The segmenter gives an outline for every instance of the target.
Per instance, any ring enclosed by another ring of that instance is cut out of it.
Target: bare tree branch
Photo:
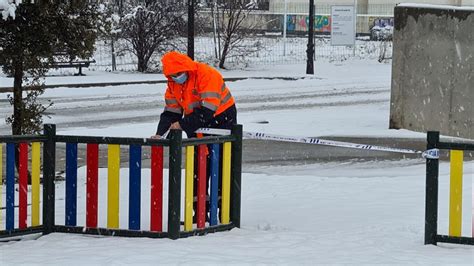
[[[226,1],[216,7],[217,11],[215,11],[221,15],[217,18],[219,26],[219,45],[222,41],[222,50],[220,50],[219,63],[219,68],[225,68],[225,63],[228,58],[243,58],[264,48],[259,41],[254,35],[251,41],[247,33],[256,28],[256,25],[244,25],[247,16],[252,12],[252,7],[253,9],[256,1],[244,0],[236,0],[234,1]]]
[[[137,56],[138,62],[138,71],[143,72],[149,70],[149,63],[154,54],[162,51],[169,47],[174,47],[177,39],[183,34],[186,23],[185,16],[186,12],[182,5],[178,5],[171,1],[145,1],[145,5],[132,8],[130,13],[124,16],[122,23],[122,37],[132,45],[133,53]]]

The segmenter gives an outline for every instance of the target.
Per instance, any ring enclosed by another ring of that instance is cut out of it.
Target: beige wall
[[[316,9],[316,13],[323,14],[330,14],[330,6],[335,5],[349,5],[354,3],[354,0],[315,0]],[[289,13],[302,13],[300,14],[308,13],[309,1],[307,0],[287,0],[287,7]],[[283,12],[284,8],[284,0],[270,0],[270,12]]]
[[[406,1],[400,0],[369,0],[370,4],[391,4],[396,5],[396,4],[405,2],[408,3],[417,3],[436,4],[451,4],[449,5],[456,4],[456,3],[458,0],[404,0]]]
[[[474,6],[474,0],[357,0],[357,12],[359,15],[357,19],[357,32],[362,33],[368,33],[370,28],[373,24],[374,18],[385,17],[393,17],[393,13],[395,5],[403,2],[435,4],[460,5],[469,5]],[[355,0],[314,0],[315,2],[317,15],[330,15],[331,11],[331,6],[336,5],[352,5]],[[294,15],[307,15],[309,11],[309,0],[287,0],[287,13]],[[270,13],[284,14],[285,0],[270,0]]]
[[[359,14],[370,14],[393,15],[393,9],[395,5],[403,2],[416,3],[436,4],[453,5],[467,5],[474,6],[474,0],[357,0],[358,6]],[[330,14],[330,6],[335,5],[349,5],[353,4],[355,0],[315,0],[316,10],[317,14]],[[303,14],[308,12],[308,0],[287,0],[288,10],[289,13],[299,13]],[[283,12],[284,8],[284,0],[270,0],[270,11],[278,13]]]
[[[449,4],[454,5],[458,4],[469,5],[474,5],[474,0],[404,0],[406,1],[398,0],[367,0],[374,4],[396,4],[404,2],[414,3],[418,3],[441,4]],[[335,4],[342,4],[353,3],[355,0],[315,0],[315,3],[330,4],[334,5]],[[310,2],[307,0],[287,0],[288,3],[302,3],[306,4]],[[270,0],[270,2],[284,2],[284,0]],[[357,0],[360,1],[362,0]]]

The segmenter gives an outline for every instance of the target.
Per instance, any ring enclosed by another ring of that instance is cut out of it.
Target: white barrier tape
[[[166,131],[161,137],[161,139],[166,139],[170,131],[170,130]]]
[[[287,142],[300,143],[331,146],[349,148],[353,148],[358,149],[380,151],[402,153],[407,153],[416,154],[423,153],[420,151],[409,149],[404,149],[370,145],[328,140],[306,137],[296,137],[277,135],[264,133],[254,132],[243,132],[243,138],[247,139],[251,139],[270,140]],[[196,133],[200,133],[216,135],[230,135],[232,131],[224,129],[201,128],[196,131]]]
[[[194,132],[196,133],[200,133],[214,135],[219,135],[223,136],[225,135],[229,135],[231,134],[231,130],[225,129],[207,128],[199,128],[199,129]]]
[[[367,150],[381,151],[401,153],[413,153],[411,154],[421,153],[421,151],[415,151],[417,150],[395,148],[378,146],[373,145],[359,144],[346,142],[326,140],[322,139],[306,137],[292,137],[277,135],[273,135],[264,133],[244,132],[245,137],[254,139],[271,140],[290,142],[302,143],[311,144],[332,146],[348,148],[362,149]]]
[[[423,152],[422,155],[423,158],[428,159],[439,159],[439,149],[434,148],[436,149],[431,149]]]

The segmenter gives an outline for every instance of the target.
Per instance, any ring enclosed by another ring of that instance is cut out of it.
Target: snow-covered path
[[[227,83],[236,99],[240,121],[247,130],[266,130],[254,123],[274,116],[272,129],[296,129],[292,131],[286,130],[289,134],[332,135],[339,135],[343,132],[334,132],[324,131],[326,121],[331,122],[336,119],[334,115],[326,114],[326,110],[333,114],[340,113],[336,110],[349,110],[344,117],[345,121],[354,121],[365,127],[367,122],[360,119],[355,120],[346,116],[356,115],[360,118],[383,110],[388,115],[390,92],[390,65],[367,61],[357,61],[334,64],[321,62],[315,75],[304,75],[304,68],[300,65],[277,66],[272,69],[265,69],[252,72],[237,71],[223,72],[226,77],[244,76],[293,77],[298,80],[266,79],[250,79]],[[154,130],[164,105],[163,95],[167,84],[142,84],[110,87],[68,88],[48,89],[42,98],[44,102],[51,100],[54,104],[48,111],[51,118],[44,121],[57,124],[58,131],[75,131],[80,128],[96,129],[118,126],[122,135],[125,128],[133,129],[127,134],[141,137],[150,135]],[[114,81],[116,73],[103,76],[92,76],[80,81],[80,77],[59,80],[66,83]],[[11,114],[12,109],[6,98],[7,93],[1,93],[0,98],[0,116],[5,117]],[[305,128],[304,132],[296,132],[299,128],[295,128],[299,122],[307,123],[310,118],[313,125],[319,125],[317,130]],[[9,130],[4,120],[0,122],[0,134],[8,134]],[[50,77],[46,83],[59,82],[57,77]],[[146,134],[136,128],[148,128]],[[150,79],[159,79],[156,74]],[[388,126],[388,119],[380,115],[385,119]],[[296,124],[288,124],[290,120]],[[377,74],[370,74],[376,70]]]
[[[434,265],[455,264],[472,265],[474,261],[474,248],[465,246],[442,244],[438,246],[423,246],[424,210],[424,165],[420,159],[399,162],[341,163],[334,163],[295,167],[272,167],[273,175],[243,174],[242,229],[173,241],[166,239],[146,239],[111,237],[98,237],[58,234],[54,234],[34,240],[5,243],[0,243],[0,261],[2,265],[33,264],[73,265],[134,264],[199,264],[203,265],[242,264],[280,264],[303,265],[352,264],[356,265],[379,264],[413,264]],[[448,165],[442,163],[440,185],[440,233],[447,233]],[[466,202],[470,200],[471,184],[467,183],[464,189]],[[465,176],[472,177],[474,164],[467,164]],[[470,217],[470,204],[465,204],[463,216]],[[470,225],[465,222],[463,229],[468,235]],[[58,192],[63,191],[63,185],[59,183]]]
[[[33,264],[73,265],[134,264],[215,264],[283,264],[287,265],[368,264],[453,264],[474,265],[474,247],[443,244],[436,246],[423,246],[425,170],[424,160],[419,158],[393,161],[335,161],[326,163],[306,164],[297,161],[287,164],[261,164],[250,170],[244,168],[242,184],[242,229],[179,240],[80,236],[76,235],[54,234],[34,240],[0,243],[0,265]],[[244,124],[244,130],[295,136],[335,136],[384,138],[425,138],[424,134],[405,131],[388,130],[390,87],[390,65],[364,61],[349,61],[336,64],[321,62],[317,64],[315,77],[302,75],[305,66],[297,65],[275,66],[271,68],[252,72],[235,71],[224,74],[230,76],[290,76],[297,80],[263,79],[250,79],[230,83],[231,91],[237,100],[239,111],[239,122]],[[53,117],[47,121],[57,123],[59,134],[147,137],[154,132],[163,104],[164,85],[134,85],[102,88],[61,88],[48,90],[44,98],[54,98]],[[473,162],[466,162],[464,167],[463,236],[471,235],[472,194],[474,166]],[[439,233],[447,234],[448,207],[449,164],[442,163],[440,169]],[[5,116],[9,108],[2,93],[0,104],[0,113]],[[149,169],[144,169],[142,180],[149,179]],[[58,194],[62,194],[64,183],[58,182]],[[125,210],[120,218],[126,220],[128,215]],[[6,130],[5,125],[0,125],[0,133]],[[299,151],[296,145],[291,147],[293,152]],[[274,154],[268,154],[268,159],[272,161]],[[58,208],[59,216],[65,210]],[[143,196],[150,189],[144,188]],[[128,180],[125,173],[121,179]]]

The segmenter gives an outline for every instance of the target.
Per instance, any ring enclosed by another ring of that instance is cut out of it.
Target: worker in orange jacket
[[[194,61],[186,55],[175,51],[165,53],[162,59],[163,71],[168,80],[165,96],[165,107],[159,122],[156,133],[152,138],[159,138],[170,129],[180,129],[186,132],[189,137],[196,137],[195,131],[199,128],[212,128],[231,129],[237,122],[237,110],[235,106],[235,101],[224,81],[222,75],[215,69],[206,64]]]

